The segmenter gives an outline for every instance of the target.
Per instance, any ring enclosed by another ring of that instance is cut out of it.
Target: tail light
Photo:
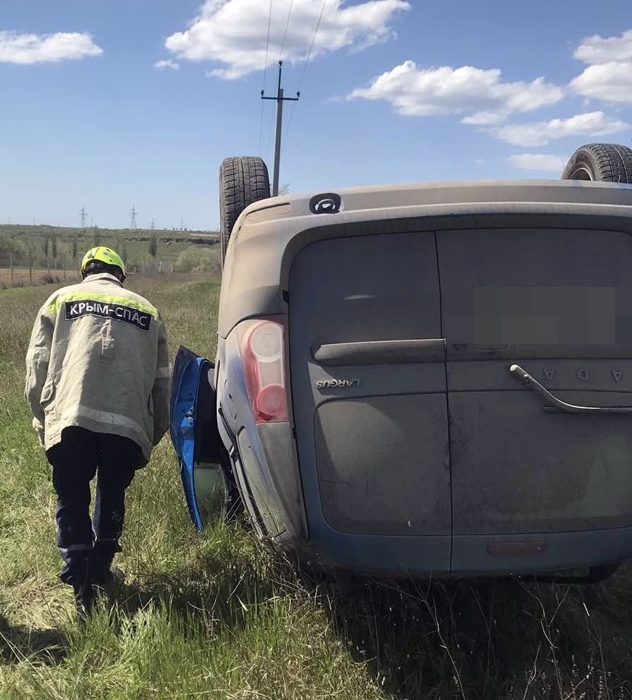
[[[251,406],[257,423],[283,422],[289,420],[285,369],[284,346],[284,327],[279,323],[263,319],[247,326],[241,340],[241,353],[245,371],[246,385]]]

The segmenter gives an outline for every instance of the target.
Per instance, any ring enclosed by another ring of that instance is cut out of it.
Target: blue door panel
[[[174,364],[172,383],[170,421],[170,431],[172,443],[180,461],[180,473],[188,510],[193,523],[198,530],[203,529],[204,523],[196,493],[196,467],[200,457],[198,453],[199,433],[198,427],[201,418],[211,416],[215,415],[215,406],[213,400],[215,394],[206,387],[204,392],[200,392],[201,381],[206,382],[203,373],[213,369],[212,363],[181,346],[178,350]],[[208,444],[208,430],[203,443]],[[203,393],[203,403],[199,400]]]

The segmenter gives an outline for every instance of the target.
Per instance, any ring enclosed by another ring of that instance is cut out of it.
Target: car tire
[[[270,197],[270,186],[268,170],[264,161],[259,157],[232,157],[224,159],[219,170],[220,227],[221,260],[223,265],[233,226],[244,209],[252,203]]]
[[[573,180],[600,181],[623,183],[632,183],[632,149],[622,145],[597,143],[582,146],[575,151],[564,168],[561,179]]]
[[[615,562],[613,563],[598,565],[590,567],[588,576],[590,583],[600,583],[605,581],[612,577],[617,572],[621,565],[621,562]]]

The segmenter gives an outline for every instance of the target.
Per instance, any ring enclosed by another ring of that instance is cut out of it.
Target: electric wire
[[[272,8],[273,4],[273,0],[270,0],[269,7],[269,12],[267,28],[266,49],[264,65],[264,72],[263,79],[262,90],[265,91],[265,85],[267,70],[267,64],[269,52],[269,47],[271,27]]]
[[[267,135],[266,144],[264,150],[266,157],[264,160],[272,159],[272,155],[274,151],[274,140],[273,135],[275,132],[274,126],[275,120],[275,114],[274,110],[270,110],[270,118],[269,125],[267,131]]]
[[[291,124],[293,119],[296,102],[292,101],[288,120],[284,130],[283,139],[283,143],[286,144],[289,131]]]
[[[267,64],[269,52],[270,35],[273,0],[270,0],[268,22],[267,27],[266,48],[264,64],[262,88],[262,96],[265,91],[266,78],[267,72]],[[264,104],[264,100],[261,99],[259,142],[258,152],[261,156],[262,141],[263,137],[263,126]]]
[[[299,81],[297,92],[300,92],[300,90],[305,74],[315,43],[322,20],[325,8],[328,0],[323,0],[322,6],[320,12],[314,33],[311,43],[303,68]],[[294,115],[295,102],[292,102],[292,106],[284,135],[284,141],[286,141]]]
[[[318,32],[320,27],[326,4],[327,4],[328,0],[323,0],[323,2],[317,23],[310,47],[303,68],[299,82],[298,90],[300,91],[300,89],[306,70],[308,64],[314,47]]]
[[[261,152],[263,136],[263,127],[264,105],[264,100],[260,99],[261,104],[260,115],[259,143],[258,148],[258,153],[260,157],[262,154]]]
[[[279,61],[281,61],[283,56],[283,51],[287,34],[288,29],[292,12],[294,0],[291,0],[287,19],[284,33],[279,54]]]

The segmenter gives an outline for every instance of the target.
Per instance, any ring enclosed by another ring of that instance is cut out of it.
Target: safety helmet
[[[103,246],[99,246],[91,249],[85,254],[81,263],[80,271],[83,278],[85,278],[89,265],[94,262],[117,267],[120,269],[125,279],[126,273],[125,264],[117,252],[110,248]]]

